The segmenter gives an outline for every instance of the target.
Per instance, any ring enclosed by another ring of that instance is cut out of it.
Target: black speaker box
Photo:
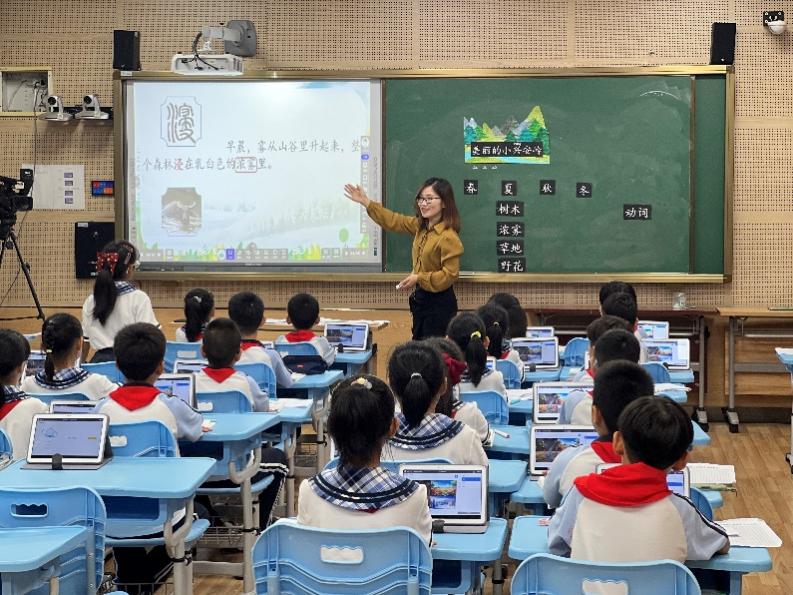
[[[118,70],[137,71],[141,71],[140,56],[140,36],[139,31],[114,30],[113,61],[113,68]]]
[[[712,23],[712,29],[710,59],[710,64],[715,65],[730,65],[734,64],[736,33],[736,23]]]
[[[96,256],[106,244],[114,240],[115,223],[111,222],[76,222],[74,236],[75,263],[76,279],[88,279],[96,276]]]

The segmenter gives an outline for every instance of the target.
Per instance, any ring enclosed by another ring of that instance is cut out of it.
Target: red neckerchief
[[[586,369],[587,374],[593,379],[595,378],[595,375],[591,367]]]
[[[502,351],[500,359],[507,359],[509,355],[510,351],[511,350]]]
[[[453,386],[459,384],[461,376],[467,367],[465,363],[458,360],[445,353],[442,356],[445,364],[446,364],[450,377],[451,382]]]
[[[25,399],[16,399],[4,403],[0,408],[0,420],[4,419],[16,406]]]
[[[604,470],[601,474],[592,474],[578,478],[573,482],[581,494],[588,499],[610,506],[627,507],[634,507],[649,504],[669,496],[671,492],[668,487],[666,471],[660,470],[649,466],[643,463],[623,465]]]
[[[206,375],[217,383],[222,383],[235,373],[237,371],[233,368],[216,368],[204,367],[203,371]]]
[[[241,339],[241,351],[245,351],[253,347],[263,347],[262,343],[255,339]]]
[[[595,440],[590,444],[593,450],[601,459],[605,463],[621,463],[621,457],[614,451],[612,442],[609,440]]]
[[[110,398],[129,411],[133,411],[149,405],[162,392],[158,389],[150,385],[140,384],[127,384],[110,393]]]
[[[309,341],[315,337],[315,333],[310,330],[298,330],[287,333],[284,337],[290,343],[300,342],[304,342]]]

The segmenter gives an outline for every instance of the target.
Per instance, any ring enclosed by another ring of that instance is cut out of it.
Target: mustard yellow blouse
[[[463,245],[457,233],[442,221],[430,229],[421,229],[419,218],[396,213],[386,208],[379,203],[372,201],[367,208],[367,214],[386,231],[405,233],[413,235],[412,252],[413,270],[418,276],[418,286],[430,292],[439,292],[449,288],[459,277],[460,256],[464,253]]]

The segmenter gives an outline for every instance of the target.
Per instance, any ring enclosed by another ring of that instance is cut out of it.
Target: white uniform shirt
[[[0,421],[0,428],[9,436],[13,449],[13,459],[26,459],[34,415],[41,413],[48,413],[49,409],[47,405],[38,399],[31,397],[20,400]]]
[[[382,460],[396,460],[445,459],[454,464],[481,465],[488,465],[488,458],[484,451],[480,437],[474,429],[463,424],[459,433],[444,443],[429,448],[419,449],[412,449],[400,448],[390,441],[385,444],[381,456]]]
[[[89,295],[84,302],[82,310],[82,324],[84,335],[89,341],[92,348],[96,351],[107,348],[112,348],[115,337],[121,329],[131,324],[142,322],[160,326],[155,316],[150,299],[142,290],[136,290],[118,295],[113,310],[107,319],[105,325],[93,317],[94,301],[93,294]]]
[[[465,375],[458,386],[461,393],[479,391],[494,391],[499,393],[506,397],[507,394],[502,373],[498,371],[487,370],[480,380],[479,385],[474,385]]]
[[[453,419],[461,422],[475,431],[483,443],[488,442],[491,438],[491,433],[489,424],[475,402],[461,402],[453,413]]]
[[[89,373],[86,379],[72,386],[60,389],[40,384],[33,375],[25,378],[21,385],[22,390],[27,393],[42,393],[46,394],[55,393],[79,393],[87,396],[90,400],[95,401],[107,396],[119,387],[119,386],[101,374]]]
[[[267,393],[263,392],[252,378],[241,372],[236,371],[220,383],[211,378],[203,369],[195,375],[195,388],[196,394],[232,391],[238,391],[245,395],[245,396],[253,406],[254,411],[268,411],[269,399]]]

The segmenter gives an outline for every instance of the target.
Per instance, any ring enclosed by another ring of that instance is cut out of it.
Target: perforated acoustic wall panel
[[[682,1],[514,0],[486,3],[469,0],[236,0],[145,0],[135,3],[108,0],[96,11],[81,1],[1,0],[0,5],[0,66],[52,66],[56,93],[73,105],[87,92],[98,93],[104,105],[112,104],[112,29],[141,30],[141,60],[146,70],[168,69],[173,53],[187,51],[200,26],[240,17],[254,20],[259,36],[257,55],[246,63],[248,69],[291,69],[496,68],[707,63],[709,55],[710,26],[713,21],[738,21],[737,68],[733,283],[725,285],[637,286],[641,304],[669,306],[676,291],[684,290],[692,304],[704,306],[793,303],[793,173],[793,59],[792,36],[773,37],[759,24],[766,5],[756,0]],[[113,220],[112,200],[87,198],[87,212],[33,211],[20,229],[21,243],[43,302],[52,306],[80,304],[91,284],[73,279],[73,222],[77,220]],[[368,284],[303,282],[298,278],[288,282],[205,282],[221,303],[242,287],[262,293],[269,307],[283,306],[296,291],[311,291],[327,306],[405,308],[406,298],[388,282]],[[38,124],[35,156],[39,163],[83,163],[87,179],[112,179],[113,126],[70,125],[66,127]],[[527,304],[595,304],[596,285],[459,283],[456,290],[462,307],[475,307],[496,291],[511,291]],[[21,163],[33,160],[33,125],[31,119],[0,117],[0,175],[15,175]],[[7,291],[6,305],[30,305],[25,285],[14,262],[7,258],[0,271],[0,300]],[[195,283],[143,282],[156,306],[180,306],[184,292]]]

